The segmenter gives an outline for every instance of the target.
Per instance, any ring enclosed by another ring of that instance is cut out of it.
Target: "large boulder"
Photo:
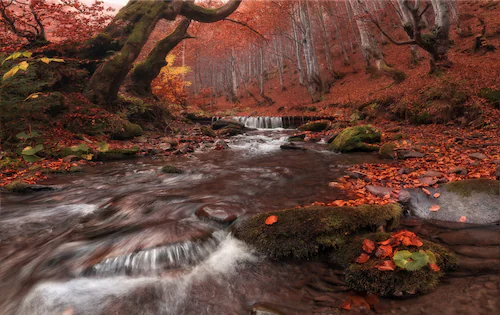
[[[301,131],[306,131],[319,132],[327,129],[331,124],[331,122],[327,120],[319,120],[317,121],[311,121],[304,124],[297,128]]]
[[[140,125],[128,122],[125,122],[123,125],[122,130],[119,131],[112,135],[112,139],[119,140],[128,140],[142,135],[143,131]]]
[[[128,159],[136,157],[139,150],[136,146],[132,148],[131,148],[114,149],[103,152],[99,152],[96,157],[96,160],[101,161],[121,160]]]
[[[222,119],[215,121],[212,125],[212,129],[215,130],[223,129],[224,128],[228,127],[242,129],[246,126],[244,124],[238,121],[230,119]]]
[[[408,207],[411,214],[424,219],[434,219],[443,221],[460,222],[460,217],[465,217],[467,223],[484,224],[500,222],[500,181],[485,179],[471,179],[447,183],[446,185],[436,188],[427,188],[431,192],[430,196],[426,194],[420,189],[409,189],[411,197]],[[433,212],[429,210],[432,205],[440,205],[439,211]],[[436,193],[440,193],[439,199],[432,196]]]
[[[289,209],[258,214],[236,226],[234,232],[236,237],[252,245],[260,252],[274,259],[286,257],[305,258],[315,255],[321,250],[333,249],[345,243],[350,234],[373,229],[379,226],[385,226],[391,228],[397,225],[402,211],[401,207],[397,204],[387,205],[363,205],[356,207],[314,207]],[[272,225],[266,224],[266,219],[270,216],[276,216],[278,220]]]
[[[361,151],[375,151],[379,150],[379,146],[374,144],[381,142],[381,132],[376,129],[370,125],[364,125],[360,126],[355,126],[344,129],[329,145],[327,149],[344,153],[346,152]]]

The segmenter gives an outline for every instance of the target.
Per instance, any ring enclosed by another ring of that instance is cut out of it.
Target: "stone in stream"
[[[106,151],[107,152],[99,152],[96,157],[97,162],[98,161],[104,161],[119,160],[128,159],[132,158],[137,157],[137,153],[139,152],[139,148],[135,147],[132,148],[114,149]]]
[[[408,206],[410,214],[425,219],[434,219],[443,221],[460,222],[460,218],[464,215],[467,223],[484,224],[500,222],[500,181],[484,179],[470,179],[448,183],[441,187],[435,188],[427,188],[431,193],[430,197],[420,189],[410,189],[409,192],[411,196]],[[439,212],[432,212],[429,210],[431,206],[436,204],[440,206]],[[435,193],[439,193],[441,197],[437,198],[432,197]]]
[[[15,180],[4,186],[3,189],[8,191],[22,193],[34,192],[43,191],[51,191],[58,190],[62,189],[62,186],[56,185],[38,185],[25,183],[24,181],[20,180]]]
[[[201,126],[200,130],[203,135],[208,136],[214,138],[217,136],[217,135],[213,129],[211,127],[207,126]]]
[[[184,171],[174,166],[170,165],[166,165],[162,167],[161,170],[162,173],[171,174],[180,174],[184,173]]]
[[[289,209],[258,214],[247,220],[239,223],[233,229],[236,237],[252,245],[260,252],[274,259],[289,257],[298,258],[305,258],[316,255],[321,250],[330,250],[337,247],[345,242],[350,234],[380,226],[385,226],[390,229],[396,226],[402,211],[401,207],[397,204],[387,205],[363,205],[356,207],[314,207],[294,209]],[[278,216],[278,221],[270,226],[265,223],[267,217],[272,215]]]
[[[245,127],[246,126],[242,123],[238,121],[230,119],[222,119],[215,121],[212,125],[212,129],[215,130],[217,130],[229,127],[231,128],[240,129],[244,129]]]
[[[207,218],[219,222],[226,223],[230,223],[237,219],[238,217],[237,213],[235,213],[234,208],[222,205],[205,205],[196,210],[195,215],[201,218]]]
[[[280,149],[285,150],[303,150],[303,151],[307,150],[306,148],[296,145],[293,143],[290,143],[286,144],[280,145]]]
[[[342,153],[358,151],[375,151],[379,150],[379,145],[375,145],[381,141],[381,132],[376,129],[370,125],[363,125],[346,128],[333,140],[333,142],[329,144],[328,149],[333,151],[337,151]]]
[[[303,131],[308,131],[317,132],[325,130],[331,125],[331,122],[327,120],[320,120],[316,121],[311,121],[304,124],[298,127],[298,130]]]

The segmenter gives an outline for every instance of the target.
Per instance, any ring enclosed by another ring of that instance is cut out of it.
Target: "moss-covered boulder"
[[[346,284],[352,289],[359,292],[371,293],[382,296],[389,296],[412,295],[420,293],[425,293],[433,289],[439,282],[445,271],[453,270],[457,267],[458,261],[455,255],[443,246],[426,240],[422,240],[423,245],[419,247],[413,246],[405,246],[401,245],[397,247],[398,251],[406,250],[410,252],[426,251],[430,251],[434,254],[439,271],[433,271],[427,263],[419,269],[410,271],[397,267],[393,270],[380,270],[376,267],[385,259],[380,259],[373,255],[369,260],[361,264],[354,261],[358,258],[363,251],[363,239],[369,239],[376,243],[388,239],[390,235],[385,233],[372,233],[353,238],[338,250],[332,254],[332,261],[345,267]],[[384,260],[392,261],[391,257]]]
[[[200,130],[202,134],[206,136],[213,137],[213,138],[217,136],[215,132],[211,127],[207,126],[201,126]]]
[[[4,190],[12,192],[20,193],[24,193],[40,191],[45,191],[58,190],[62,188],[60,186],[52,185],[39,185],[29,184],[25,182],[22,180],[14,180],[8,184],[3,187]]]
[[[304,124],[297,128],[301,131],[306,131],[319,132],[327,129],[331,124],[331,122],[327,120],[319,120],[317,121],[311,121]]]
[[[386,143],[382,145],[379,150],[378,153],[382,158],[387,159],[394,159],[398,156],[397,155],[394,150],[395,150],[396,146],[394,143]]]
[[[116,149],[109,150],[105,152],[99,152],[96,157],[96,160],[101,161],[119,160],[128,159],[136,157],[139,150],[136,146],[132,148]]]
[[[140,125],[128,122],[124,122],[123,126],[121,130],[112,135],[112,139],[119,140],[126,140],[131,139],[135,137],[141,136],[143,133],[143,131]]]
[[[217,130],[227,127],[242,129],[246,126],[242,123],[241,123],[238,121],[230,119],[221,119],[216,121],[212,124],[212,128],[213,130]]]
[[[500,181],[493,180],[487,179],[469,179],[465,180],[450,182],[445,185],[446,191],[454,193],[459,195],[463,197],[469,197],[474,194],[500,195]]]
[[[168,165],[166,165],[162,167],[161,170],[162,173],[171,174],[182,174],[183,172],[184,171],[174,166]]]
[[[398,224],[402,209],[397,203],[388,205],[364,205],[356,207],[314,207],[282,210],[258,214],[246,221],[240,223],[234,230],[236,237],[252,245],[260,252],[274,259],[285,257],[306,258],[315,255],[320,251],[337,248],[345,243],[350,234],[374,229],[378,226],[385,225],[390,229]],[[277,216],[278,221],[270,226],[265,223],[266,219],[272,215]]]
[[[242,134],[244,133],[244,129],[230,125],[219,130],[218,133],[221,136],[227,136],[229,137],[237,135]]]
[[[347,152],[360,151],[375,151],[379,150],[379,146],[374,144],[381,142],[381,132],[376,129],[370,125],[363,125],[359,126],[355,126],[344,129],[334,140],[329,146],[329,150],[337,151],[343,153]]]

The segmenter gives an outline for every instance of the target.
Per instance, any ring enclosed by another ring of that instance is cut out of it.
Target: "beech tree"
[[[86,43],[82,53],[89,58],[107,58],[101,63],[93,74],[85,90],[86,97],[91,101],[97,104],[113,104],[117,97],[119,89],[130,71],[135,61],[158,21],[162,19],[173,21],[179,14],[189,19],[205,23],[215,22],[224,19],[236,10],[240,4],[242,0],[231,0],[218,9],[209,9],[196,5],[191,1],[176,0],[166,1],[161,0],[151,1],[130,0],[126,6],[121,9],[110,24],[100,33]],[[158,57],[166,58],[166,49],[157,48],[155,52],[155,58],[147,59],[144,66],[157,69],[156,63],[147,63]],[[134,74],[136,81],[141,79],[140,71]],[[107,57],[108,51],[115,51],[112,55]],[[179,40],[175,35],[171,40]]]

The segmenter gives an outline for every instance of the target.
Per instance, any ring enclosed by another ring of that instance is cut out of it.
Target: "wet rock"
[[[99,152],[97,155],[96,160],[101,161],[119,160],[128,159],[132,158],[137,157],[137,153],[139,152],[139,148],[135,147],[134,148],[118,149],[109,150],[105,152]]]
[[[298,135],[294,135],[288,138],[288,140],[292,142],[296,141],[301,142],[299,141],[304,141],[304,140],[306,136],[306,134],[296,134]]]
[[[459,256],[460,262],[458,269],[458,271],[464,270],[468,271],[477,272],[491,272],[496,273],[500,272],[500,259],[471,258],[463,256]]]
[[[377,196],[382,198],[387,195],[389,194],[390,195],[392,191],[392,188],[379,186],[367,185],[366,187],[367,191]]]
[[[244,124],[238,121],[229,119],[222,119],[215,121],[212,125],[212,129],[215,130],[217,130],[229,127],[230,128],[238,129],[242,129],[246,126]]]
[[[211,127],[207,126],[201,126],[200,130],[203,135],[208,136],[213,138],[216,137],[216,133],[215,132]]]
[[[398,151],[398,157],[402,159],[417,158],[421,158],[425,156],[425,153],[420,152],[411,150],[407,151]]]
[[[399,202],[403,203],[407,203],[411,200],[411,196],[408,190],[401,190],[399,193],[398,198]]]
[[[221,149],[229,149],[229,145],[222,139],[218,139],[215,143],[216,148]]]
[[[403,174],[409,174],[415,171],[415,169],[413,168],[404,168],[406,167],[402,168],[398,170],[398,174],[402,175]]]
[[[330,126],[331,122],[327,120],[321,120],[317,121],[314,121],[308,122],[298,127],[298,130],[303,131],[308,131],[317,132],[325,130]]]
[[[58,190],[62,189],[62,186],[54,185],[34,185],[23,182],[25,181],[19,180],[15,180],[8,184],[3,187],[5,190],[13,192],[24,193],[43,191],[51,191]]]
[[[462,245],[452,246],[452,248],[455,252],[461,255],[473,258],[483,258],[496,259],[500,259],[500,246],[482,246]]]
[[[207,218],[219,222],[230,223],[237,219],[238,215],[233,211],[235,209],[222,206],[203,206],[196,210],[195,215],[201,218]]]
[[[430,186],[431,186],[437,183],[438,181],[438,179],[435,179],[431,177],[422,177],[418,179],[420,183],[429,185]]]
[[[449,173],[453,174],[462,175],[464,176],[467,175],[467,169],[464,167],[455,167],[451,169],[450,169]]]
[[[65,156],[62,160],[66,162],[71,162],[81,160],[82,158],[75,155],[69,155]]]
[[[257,305],[253,307],[252,310],[251,314],[254,315],[283,315],[285,314],[276,309],[275,308],[263,305]]]
[[[123,126],[121,131],[116,133],[111,136],[112,139],[117,140],[129,140],[142,135],[143,131],[140,125],[128,122],[125,122]]]
[[[169,151],[173,149],[173,147],[170,143],[166,142],[164,143],[162,143],[158,145],[158,149],[165,151]]]
[[[192,144],[188,143],[182,143],[178,148],[178,149],[174,151],[174,154],[178,155],[190,153],[194,152],[194,148],[193,148]]]
[[[494,223],[500,221],[500,185],[499,181],[480,179],[472,179],[448,183],[442,187],[434,188],[427,187],[431,194],[431,196],[426,195],[421,189],[409,189],[411,197],[408,207],[411,214],[424,219],[434,219],[443,221],[460,222],[460,217],[465,216],[467,223],[482,224]],[[436,212],[432,212],[429,210],[431,206],[436,204],[440,206],[440,210]],[[435,199],[432,195],[439,192],[440,197]],[[434,180],[425,182],[431,185]]]
[[[376,144],[380,142],[381,138],[381,132],[376,129],[370,125],[364,125],[360,126],[356,126],[347,128],[342,131],[328,147],[329,150],[336,151],[344,153],[346,152],[361,151],[376,151],[380,148]]]
[[[293,143],[288,143],[290,144],[286,144],[280,145],[280,149],[285,150],[303,150],[303,151],[307,150],[306,148],[296,145]]]
[[[238,127],[228,126],[229,127],[225,127],[219,130],[218,133],[221,136],[229,136],[229,137],[237,135],[242,134],[244,133],[244,129]]]
[[[184,173],[184,171],[174,166],[168,165],[166,165],[161,168],[162,173],[173,174],[180,174]]]
[[[436,177],[440,178],[444,176],[441,172],[436,171],[432,171],[432,170],[430,171],[426,171],[423,175],[423,177]]]
[[[397,146],[393,143],[386,143],[382,145],[379,150],[378,153],[382,158],[387,159],[393,159],[397,158],[397,155],[394,150],[396,147]]]
[[[469,155],[470,158],[478,160],[483,160],[487,158],[487,156],[481,153],[477,152],[475,153],[473,153]]]
[[[324,305],[332,306],[336,306],[338,303],[337,299],[333,298],[332,296],[326,295],[321,295],[313,298],[314,301],[319,304]]]

